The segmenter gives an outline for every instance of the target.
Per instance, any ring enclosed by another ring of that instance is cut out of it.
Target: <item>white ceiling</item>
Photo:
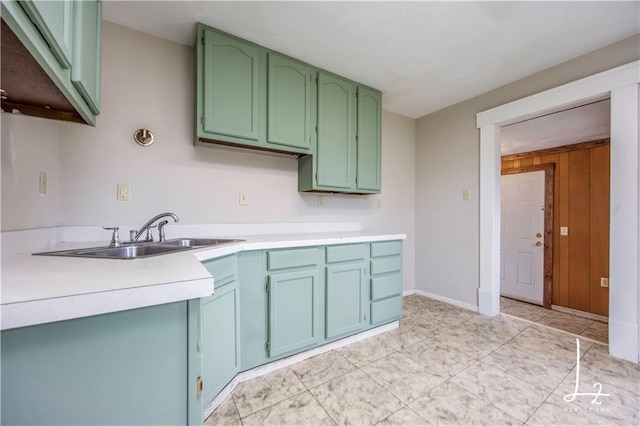
[[[598,102],[521,122],[502,127],[501,132],[501,155],[507,155],[556,147],[606,138],[610,137],[610,98]]]
[[[186,45],[194,44],[196,22],[201,22],[381,90],[385,109],[413,118],[419,117],[470,98],[640,32],[640,1],[614,2],[362,2],[227,2],[205,1],[107,1],[103,5],[103,19]]]

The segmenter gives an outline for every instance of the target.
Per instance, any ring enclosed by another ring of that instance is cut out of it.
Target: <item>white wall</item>
[[[1,160],[1,230],[17,230],[57,226],[59,217],[60,144],[60,130],[58,122],[2,113],[1,118]],[[39,172],[47,173],[47,194],[39,195]]]
[[[480,153],[479,148],[479,131],[475,127],[475,113],[612,68],[637,60],[640,55],[637,47],[640,42],[640,36],[637,35],[551,68],[477,97],[457,104],[418,119],[416,134],[416,256],[416,290],[449,299],[464,305],[478,306],[479,270],[479,206],[478,202]],[[472,198],[469,202],[461,201],[463,188],[471,188]]]
[[[45,210],[37,208],[37,179],[34,190],[22,179],[7,185],[10,189],[5,193],[4,134],[3,139],[3,212],[2,231],[40,226],[73,225],[141,224],[153,215],[162,211],[172,211],[186,224],[223,223],[297,222],[361,222],[365,231],[405,233],[409,236],[405,245],[405,289],[414,289],[415,171],[415,120],[384,111],[382,119],[382,195],[367,196],[324,195],[324,206],[318,206],[317,195],[297,193],[297,161],[293,157],[221,147],[209,148],[193,146],[194,86],[194,56],[191,48],[131,30],[108,22],[103,23],[102,104],[96,127],[20,117],[27,124],[20,128],[14,127],[16,144],[59,149],[59,155],[41,154],[60,175],[49,181],[50,190],[60,194],[59,218],[54,214],[56,208]],[[155,135],[154,145],[140,148],[132,139],[133,132],[140,128],[150,129]],[[116,186],[119,182],[131,184],[132,201],[116,201]],[[56,135],[56,145],[48,145],[40,130]],[[239,191],[248,193],[249,206],[238,206]],[[34,155],[24,155],[29,168],[37,169]],[[33,211],[35,217],[26,217],[14,207],[19,205],[21,209]],[[23,175],[36,179],[38,174],[25,168]],[[377,199],[381,200],[381,208],[377,209]]]

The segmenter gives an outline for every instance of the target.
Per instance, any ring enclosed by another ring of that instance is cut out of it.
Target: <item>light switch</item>
[[[470,189],[464,189],[463,192],[463,200],[465,201],[469,201],[471,197],[470,193]]]
[[[560,235],[563,236],[568,236],[568,227],[560,227]]]

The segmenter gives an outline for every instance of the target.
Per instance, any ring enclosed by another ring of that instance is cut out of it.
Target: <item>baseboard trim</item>
[[[276,361],[271,362],[237,374],[222,391],[218,394],[214,400],[205,407],[203,420],[206,420],[225,399],[231,394],[238,384],[270,373],[290,366],[310,358],[345,346],[380,334],[395,329],[399,327],[399,321],[395,321],[390,323],[320,346]]]
[[[415,288],[410,290],[407,290],[403,291],[403,297],[409,296],[415,294],[416,292]]]
[[[469,310],[474,312],[478,312],[478,306],[466,303],[453,299],[416,289],[415,294],[426,297],[446,303]]]

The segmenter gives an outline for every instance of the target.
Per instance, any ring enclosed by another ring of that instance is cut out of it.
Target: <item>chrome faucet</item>
[[[151,234],[151,228],[156,226],[154,223],[158,220],[165,217],[171,217],[175,222],[179,222],[178,218],[175,214],[167,212],[156,215],[143,225],[139,230],[131,232],[131,242],[139,241],[138,240],[142,234],[146,231],[147,233],[144,241],[153,241],[153,238]],[[166,221],[161,222],[162,227],[158,229],[160,229],[160,241],[164,241],[165,237],[164,232],[164,226],[169,222],[165,220]]]

